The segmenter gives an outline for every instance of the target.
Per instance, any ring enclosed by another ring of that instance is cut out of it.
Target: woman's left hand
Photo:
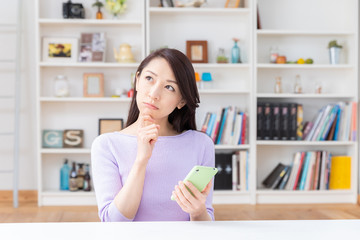
[[[206,214],[206,199],[208,195],[210,192],[212,185],[212,181],[209,182],[209,183],[201,193],[192,183],[191,183],[187,181],[185,183],[181,181],[179,181],[179,185],[175,185],[175,189],[172,193],[175,199],[178,204],[182,209],[184,211],[190,214],[190,216],[195,217],[202,215],[205,211]],[[190,193],[186,187],[187,186],[194,195],[194,196]]]

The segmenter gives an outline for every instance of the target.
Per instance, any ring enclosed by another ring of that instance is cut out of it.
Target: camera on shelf
[[[72,3],[71,0],[67,1],[69,2],[63,3],[63,18],[67,19],[70,18],[77,18],[84,19],[85,17],[85,11],[83,5],[79,3]]]

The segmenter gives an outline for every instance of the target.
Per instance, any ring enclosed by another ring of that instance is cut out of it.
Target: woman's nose
[[[160,96],[160,90],[161,90],[159,85],[156,84],[152,86],[149,92],[149,97],[153,98],[151,99],[156,99],[158,100]]]

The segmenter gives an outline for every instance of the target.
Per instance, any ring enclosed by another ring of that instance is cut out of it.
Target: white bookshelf
[[[79,192],[59,191],[60,183],[59,172],[65,158],[78,163],[90,163],[91,143],[98,134],[98,118],[122,118],[126,120],[130,98],[113,98],[116,88],[129,90],[131,86],[131,74],[135,72],[140,62],[145,56],[145,5],[143,1],[128,1],[128,10],[117,19],[113,19],[109,13],[103,8],[104,19],[100,20],[95,19],[96,8],[91,7],[92,1],[82,0],[76,1],[83,4],[86,12],[86,19],[62,19],[62,0],[36,0],[36,22],[36,36],[37,120],[37,143],[38,201],[38,205],[96,205],[95,192]],[[106,37],[105,62],[47,62],[42,59],[42,37],[63,38],[75,38],[80,39],[81,33],[92,33],[95,32],[104,32]],[[73,129],[84,129],[84,147],[79,149],[60,149],[42,148],[42,133],[43,129],[54,129],[58,130]],[[83,73],[104,73],[104,98],[83,98]],[[121,43],[127,43],[131,45],[136,62],[127,64],[116,62],[113,53],[113,48],[119,49]],[[70,97],[62,98],[54,97],[53,89],[54,79],[56,75],[66,75],[70,85]]]
[[[304,110],[304,121],[312,120],[323,105],[343,101],[358,101],[358,6],[358,1],[350,1],[339,5],[337,1],[309,1],[257,0],[255,4],[259,6],[261,29],[254,29],[254,38],[256,43],[254,49],[254,75],[256,102],[291,102],[302,103]],[[357,199],[358,179],[358,142],[342,141],[272,141],[256,140],[256,180],[255,203],[341,203],[356,203]],[[351,189],[340,191],[329,190],[315,191],[300,191],[270,190],[264,189],[261,183],[265,178],[279,162],[289,165],[293,162],[294,153],[298,151],[316,151],[323,150],[328,151],[335,155],[348,155],[352,157],[351,182]],[[314,59],[314,64],[271,64],[269,55],[271,46],[278,46],[280,55],[285,55],[288,61],[295,61],[300,58],[310,58]],[[327,46],[328,42],[335,39],[344,45],[340,65],[330,65]],[[295,77],[298,73],[301,78],[304,94],[294,94],[293,89]],[[275,79],[278,75],[282,78],[283,93],[279,94],[274,93]],[[315,94],[315,81],[323,86],[323,93]],[[326,4],[326,11],[320,10],[324,8]],[[254,11],[254,20],[256,16]]]
[[[240,150],[249,150],[249,191],[214,191],[214,204],[311,203],[355,203],[357,198],[358,178],[358,142],[328,141],[317,142],[311,141],[266,141],[256,140],[256,103],[261,101],[280,102],[297,102],[303,104],[305,120],[310,120],[322,106],[331,102],[346,101],[358,101],[358,14],[356,10],[359,6],[356,0],[350,0],[340,4],[335,0],[296,0],[292,1],[280,0],[247,0],[245,8],[231,9],[224,9],[224,1],[207,0],[207,8],[158,8],[159,0],[128,1],[128,10],[116,20],[105,14],[106,20],[95,20],[94,13],[87,15],[87,19],[62,19],[61,12],[62,0],[36,0],[36,45],[37,103],[38,181],[39,205],[96,205],[94,192],[64,192],[58,190],[59,183],[58,174],[64,158],[81,162],[90,163],[90,149],[92,140],[97,136],[99,118],[126,118],[130,99],[126,98],[112,98],[114,88],[130,88],[130,74],[134,72],[142,59],[152,50],[165,46],[186,52],[186,40],[208,40],[208,63],[193,64],[196,73],[211,72],[213,79],[212,89],[199,89],[201,103],[197,113],[197,127],[201,126],[206,112],[217,112],[222,106],[235,105],[249,114],[248,141],[245,145],[215,145],[216,152],[232,152]],[[346,154],[352,156],[351,189],[342,191],[274,191],[263,189],[261,182],[277,163],[291,164],[295,151],[314,151],[326,150],[336,154]],[[103,30],[108,35],[106,61],[99,63],[62,63],[44,62],[41,57],[41,37],[80,37],[80,32],[98,32]],[[51,149],[41,148],[41,130],[46,129],[85,129],[84,149]],[[105,98],[82,98],[82,75],[86,72],[103,72],[105,79]],[[228,58],[233,44],[232,37],[240,37],[241,64],[217,64],[215,60],[219,48],[224,48]],[[269,64],[269,47],[275,45],[292,61],[301,57],[305,59],[310,57],[314,59],[314,64]],[[52,79],[58,74],[66,74],[71,85],[71,96],[67,98],[55,98],[52,93]],[[137,63],[125,64],[117,63],[113,56],[113,47],[117,48],[124,42],[132,44]],[[327,42],[334,39],[344,46],[345,53],[339,65],[330,65],[328,59]],[[297,73],[301,75],[304,94],[296,94],[292,92],[294,78]],[[273,92],[276,76],[282,76],[284,93],[278,95]],[[321,81],[324,90],[322,94],[314,94],[313,89],[313,81]],[[262,29],[256,29],[256,6],[259,6]],[[88,12],[96,11],[91,6],[92,1],[78,0],[83,3]]]

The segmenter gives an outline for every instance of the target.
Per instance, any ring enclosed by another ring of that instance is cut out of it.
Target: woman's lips
[[[149,103],[145,103],[144,101],[145,106],[151,109],[155,110],[159,109],[157,107]]]

